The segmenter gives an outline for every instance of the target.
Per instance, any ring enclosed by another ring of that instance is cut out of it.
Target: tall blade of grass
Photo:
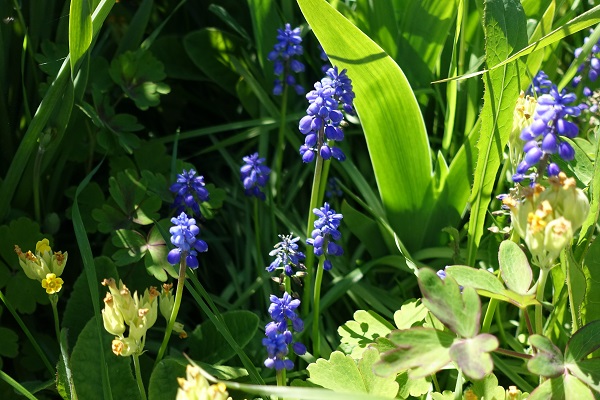
[[[393,2],[389,1],[378,1],[372,2],[361,1],[356,3],[356,8],[355,12],[357,19],[357,27],[368,35],[383,48],[389,56],[396,60],[398,53],[398,41],[400,33],[396,17],[396,11]]]
[[[97,327],[98,343],[102,343],[102,334],[103,330],[101,313],[99,305],[97,301],[99,297],[98,286],[94,280],[97,276],[95,266],[94,259],[83,221],[82,220],[78,202],[80,194],[90,181],[102,164],[102,161],[91,171],[77,187],[72,208],[72,218],[74,231],[85,269],[94,308],[95,319]],[[110,388],[108,372],[106,366],[104,351],[100,349],[101,376],[104,399],[112,399],[112,393]]]
[[[530,43],[535,42],[551,31],[555,13],[555,2],[553,0],[548,6],[530,38]],[[527,65],[528,73],[534,76],[539,70],[544,58],[547,49],[541,49],[533,52],[528,55],[526,63]]]
[[[39,106],[14,156],[3,182],[0,187],[0,221],[4,220],[10,209],[10,204],[15,194],[19,181],[31,155],[35,151],[39,135],[45,127],[47,122],[56,106],[60,103],[69,79],[70,69],[70,59],[68,56],[63,63],[57,76],[51,85]],[[93,37],[97,35],[103,23],[114,4],[115,0],[101,0],[92,17]],[[55,143],[56,147],[61,143]]]
[[[503,158],[503,154],[511,131],[514,108],[525,76],[524,66],[519,62],[505,65],[502,69],[494,69],[484,75],[485,92],[483,108],[481,114],[481,131],[477,146],[478,150],[477,163],[474,176],[474,183],[471,197],[472,205],[468,231],[468,248],[467,265],[474,265],[477,249],[484,230],[484,225],[487,208],[490,202],[495,180]],[[487,0],[485,4],[484,17],[484,24],[486,44],[486,63],[491,68],[501,62],[513,53],[527,45],[527,36],[525,15],[518,0]]]
[[[92,12],[90,0],[72,0],[70,3],[69,28],[69,50],[72,80],[75,80],[77,70],[80,61],[90,46],[92,41]]]
[[[431,157],[425,125],[412,90],[402,70],[379,46],[324,1],[320,0],[298,0],[301,9],[331,61],[341,69],[348,69],[348,76],[352,79],[356,96],[355,105],[362,124],[382,201],[391,224],[408,249],[417,250],[426,236],[423,222],[431,209],[432,199],[425,198],[431,181]]]
[[[277,28],[284,28],[277,11],[276,2],[273,0],[248,0],[248,5],[252,21],[254,40],[254,44],[256,48],[258,60],[263,71],[269,63],[266,58],[269,52],[273,47],[276,41],[276,32]],[[271,82],[275,75],[271,72],[267,77]],[[291,23],[294,21],[288,21]]]
[[[1,370],[0,371],[0,378],[4,381],[9,385],[13,387],[16,392],[22,395],[31,400],[38,400],[35,396],[7,374]]]
[[[154,3],[154,0],[144,0],[138,7],[134,15],[129,24],[124,36],[120,40],[115,56],[129,50],[134,50],[138,48],[142,42],[142,39],[145,33],[152,11]]]
[[[160,25],[141,43],[140,48],[146,50],[150,48],[162,30],[169,21],[178,10],[185,4],[187,0],[181,0],[173,9],[166,18],[164,18]]]

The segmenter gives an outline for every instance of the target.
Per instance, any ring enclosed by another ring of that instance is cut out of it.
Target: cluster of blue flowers
[[[332,267],[332,263],[327,257],[328,255],[335,256],[339,256],[343,255],[343,248],[334,242],[341,239],[341,234],[338,229],[340,225],[343,215],[335,212],[327,202],[319,209],[315,208],[313,211],[315,215],[319,217],[314,223],[314,229],[311,234],[311,238],[307,239],[306,243],[314,247],[314,255],[319,256],[325,254],[326,258],[323,266],[324,270],[330,270]]]
[[[582,64],[577,69],[578,74],[572,81],[572,86],[576,88],[587,75],[589,82],[595,82],[600,74],[600,42],[596,42],[592,47],[591,53],[586,58]],[[587,85],[584,85],[583,92],[584,96],[591,96],[593,93],[591,88]],[[579,47],[574,52],[574,57],[579,57],[583,51],[583,47]],[[589,37],[585,37],[584,42],[585,43],[589,42]],[[589,33],[593,32],[591,29]]]
[[[296,83],[296,80],[290,72],[299,73],[305,70],[304,64],[295,58],[303,54],[302,39],[300,35],[301,31],[299,27],[292,29],[290,24],[286,23],[284,29],[277,29],[277,42],[274,46],[274,49],[268,54],[267,59],[274,62],[274,74],[278,77],[275,81],[273,91],[273,95],[281,95],[283,91],[283,83],[293,86],[299,96],[304,93],[304,88],[300,85]]]
[[[528,174],[529,170],[535,166],[545,167],[549,176],[556,176],[560,171],[559,165],[552,161],[552,156],[556,155],[566,161],[572,160],[575,155],[574,149],[564,138],[573,139],[579,132],[578,126],[566,118],[579,116],[581,112],[580,106],[571,104],[576,101],[576,96],[572,93],[567,93],[564,89],[561,93],[550,81],[542,71],[536,78],[531,90],[536,93],[542,93],[538,98],[538,102],[533,117],[533,122],[521,132],[520,137],[525,143],[524,148],[525,154],[524,158],[519,164],[513,177],[513,182],[520,182],[526,178],[535,181],[536,173]]]
[[[192,269],[196,269],[199,264],[197,257],[197,252],[205,252],[209,249],[207,243],[195,237],[201,232],[194,219],[189,217],[183,212],[176,218],[172,218],[171,222],[174,226],[170,228],[171,237],[170,239],[175,248],[168,253],[167,258],[168,262],[173,265],[179,264],[183,255],[185,257],[186,265]]]
[[[268,356],[264,363],[267,368],[274,368],[277,372],[284,369],[289,370],[293,368],[293,361],[287,358],[290,343],[294,352],[298,355],[304,355],[306,352],[306,348],[301,342],[293,342],[293,335],[289,328],[290,326],[293,331],[300,332],[304,329],[304,324],[301,318],[295,313],[300,304],[300,300],[292,298],[286,291],[281,299],[272,294],[270,297],[271,302],[268,311],[272,319],[265,327],[265,337],[262,342],[266,349]]]
[[[332,68],[329,58],[321,45],[319,44],[318,46],[320,59],[326,63],[321,66],[321,73],[326,74],[329,69]]]
[[[295,273],[294,269],[304,270],[304,266],[300,263],[305,259],[305,254],[299,251],[297,242],[301,239],[299,237],[295,237],[291,234],[286,236],[282,235],[278,235],[281,240],[268,255],[276,257],[266,269],[267,271],[271,273],[277,269],[282,269],[287,276],[292,277]]]
[[[204,177],[199,175],[197,177],[195,169],[190,169],[189,171],[183,170],[182,174],[178,174],[176,182],[170,186],[170,191],[176,194],[173,205],[177,214],[184,212],[186,208],[191,208],[194,214],[201,215],[199,203],[204,202],[209,200],[209,191],[205,188]]]
[[[264,158],[259,158],[258,152],[242,158],[245,163],[240,169],[241,179],[247,196],[253,196],[265,201],[265,195],[261,190],[267,183],[271,171],[269,167],[262,165],[266,162]]]
[[[305,135],[305,142],[299,149],[302,158],[305,163],[312,162],[317,154],[325,160],[332,157],[341,161],[345,160],[345,155],[340,148],[330,145],[328,141],[342,141],[344,137],[341,125],[345,118],[340,108],[349,114],[354,114],[353,101],[355,95],[353,91],[351,80],[346,76],[346,69],[339,72],[337,66],[327,70],[327,76],[320,81],[315,83],[314,89],[305,95],[310,104],[307,110],[307,115],[300,120],[299,125],[300,132]]]

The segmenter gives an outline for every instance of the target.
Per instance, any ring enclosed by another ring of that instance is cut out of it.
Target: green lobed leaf
[[[531,393],[527,399],[532,400],[593,400],[594,398],[591,390],[582,382],[577,378],[570,375],[562,375],[556,378],[546,380]]]
[[[98,378],[104,366],[99,363],[101,351],[104,355],[107,365],[110,388],[113,398],[120,399],[139,399],[140,395],[131,369],[131,358],[117,356],[111,352],[111,343],[114,337],[107,332],[103,330],[99,341],[95,318],[92,318],[86,325],[79,336],[71,356],[71,364],[73,372],[73,377],[78,396],[83,399],[93,399],[103,392],[102,383]]]
[[[565,360],[568,362],[575,362],[583,359],[596,350],[600,348],[600,335],[598,334],[600,331],[600,320],[596,320],[587,324],[574,333],[568,342],[565,351]]]
[[[186,369],[187,361],[183,359],[173,358],[167,358],[160,361],[158,365],[154,368],[150,377],[148,391],[148,400],[175,399],[179,385],[176,378],[181,377],[186,378]]]
[[[463,287],[462,293],[454,279],[450,275],[443,280],[432,270],[428,268],[423,268],[419,270],[418,278],[419,286],[423,295],[423,303],[434,315],[454,332],[460,336],[466,338],[473,338],[479,331],[479,324],[481,313],[481,305],[479,297],[474,289],[469,286]]]
[[[417,250],[425,240],[431,240],[426,234],[426,225],[433,200],[427,197],[432,175],[431,155],[424,123],[417,101],[403,72],[393,60],[375,43],[323,0],[298,0],[300,8],[332,63],[342,69],[347,69],[356,95],[354,103],[362,125],[381,197],[389,222],[409,250]]]
[[[230,346],[228,342],[211,321],[207,321],[202,324],[197,326],[188,339],[190,348],[190,357],[197,359],[209,364],[220,364],[230,359],[236,355],[235,350]],[[229,329],[233,337],[242,349],[254,336],[258,328],[258,324],[259,320],[256,314],[245,310],[228,311],[222,314],[223,320]]]
[[[492,359],[489,353],[497,349],[499,345],[498,339],[494,336],[489,334],[481,334],[472,338],[455,340],[450,349],[450,357],[459,367],[468,378],[477,380],[482,379],[488,374],[492,372],[494,367]]]
[[[0,356],[5,357],[11,358],[15,358],[18,354],[18,342],[19,336],[11,329],[4,327],[0,327],[0,343],[2,343],[2,346],[0,346]]]
[[[526,294],[530,287],[533,274],[526,255],[516,243],[510,240],[505,240],[500,245],[498,257],[500,268],[502,278],[508,288],[520,294]]]
[[[353,314],[354,320],[348,321],[343,325],[338,328],[341,343],[346,345],[351,351],[350,355],[356,359],[361,358],[368,345],[372,343],[379,337],[386,337],[394,327],[379,315],[373,311],[358,310]]]
[[[471,388],[473,393],[480,399],[493,400],[505,400],[506,396],[506,392],[504,388],[498,385],[498,380],[496,376],[492,373],[486,375],[483,379],[474,381]]]
[[[378,363],[374,364],[374,370],[378,375],[387,376],[409,369],[409,378],[415,379],[433,374],[445,367],[451,360],[449,352],[451,346],[455,339],[453,335],[442,331],[426,328],[414,328],[407,330],[399,330],[393,331],[388,337],[397,348],[382,354],[381,359]]]
[[[383,377],[374,375],[372,368],[373,364],[379,360],[379,352],[375,349],[367,349],[357,364],[353,358],[337,351],[331,353],[329,360],[319,359],[307,367],[310,376],[307,381],[336,392],[365,393],[390,398],[394,398],[398,391],[398,385],[395,381],[395,376]]]
[[[600,358],[596,358],[579,360],[577,363],[569,363],[565,366],[569,369],[570,374],[578,378],[594,390],[600,394]]]
[[[529,337],[530,344],[538,350],[535,354],[527,363],[527,368],[532,373],[546,377],[554,378],[564,373],[564,362],[562,353],[549,339],[544,336],[535,334]]]
[[[591,243],[583,261],[583,273],[585,274],[586,284],[585,297],[582,305],[580,309],[583,323],[600,319],[600,240],[594,240]]]
[[[427,393],[431,390],[431,380],[432,380],[430,376],[418,378],[410,378],[408,371],[403,371],[396,376],[396,381],[399,385],[400,389],[397,397],[404,399],[408,398],[410,396],[418,398]]]
[[[478,153],[471,199],[472,207],[468,230],[468,265],[474,265],[476,252],[483,234],[487,208],[490,202],[496,176],[503,158],[503,152],[512,129],[513,112],[525,74],[523,64],[519,61],[484,74],[484,103],[481,113],[481,129],[477,146]],[[485,0],[484,23],[486,46],[486,61],[488,68],[494,67],[513,53],[527,45],[527,36],[525,16],[519,0]]]
[[[394,313],[394,322],[398,329],[409,329],[415,324],[423,322],[427,314],[428,310],[419,299],[409,299],[404,302],[400,309]]]

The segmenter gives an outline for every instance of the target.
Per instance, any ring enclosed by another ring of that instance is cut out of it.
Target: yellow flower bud
[[[104,300],[105,306],[102,312],[103,321],[106,331],[116,336],[120,336],[124,333],[126,328],[124,322],[122,315],[119,311],[115,306],[112,295],[110,293],[106,293]]]
[[[557,258],[562,250],[569,244],[573,236],[573,231],[571,222],[563,217],[560,217],[548,223],[545,229],[544,248],[547,253],[547,257],[549,260],[553,260]]]
[[[174,308],[175,298],[171,290],[173,284],[164,284],[162,292],[159,298],[159,309],[162,316],[168,321],[172,312],[173,306]]]
[[[60,291],[64,282],[61,278],[57,277],[54,273],[48,273],[45,279],[43,279],[41,283],[43,288],[46,289],[46,293],[51,294],[52,294],[56,293]]]
[[[201,374],[199,368],[191,365],[188,365],[186,369],[186,379],[182,378],[178,378],[178,382],[180,386],[177,393],[176,400],[224,400],[231,399],[228,395],[225,384],[221,382],[210,386],[209,383]]]

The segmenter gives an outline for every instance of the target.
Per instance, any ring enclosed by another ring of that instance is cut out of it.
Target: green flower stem
[[[440,393],[443,391],[440,388],[440,386],[437,379],[436,374],[432,374],[431,376],[432,382],[434,386],[435,391]]]
[[[11,304],[7,302],[2,292],[0,290],[0,299],[9,311],[25,334],[35,350],[50,373],[53,377],[56,373],[55,367],[49,362],[48,358],[44,352],[43,352],[38,343],[29,330],[25,324]]]
[[[141,398],[142,400],[146,400],[147,398],[146,393],[143,382],[141,376],[139,358],[138,354],[133,354],[134,367],[135,371],[136,379]]]
[[[540,272],[537,284],[536,293],[536,300],[540,303],[537,305],[535,305],[535,333],[538,334],[543,335],[542,309],[542,303],[544,295],[544,291],[549,271],[549,269],[545,268],[540,268]]]
[[[457,370],[458,373],[454,392],[454,398],[455,400],[459,400],[463,398],[463,393],[462,389],[464,381],[463,376],[462,370],[459,367]]]
[[[571,269],[574,259],[571,257],[571,261],[567,262],[567,256],[566,254],[567,250],[563,250],[560,255],[560,260],[561,264],[566,266],[566,280],[568,292],[568,298],[569,306],[572,318],[572,325],[571,334],[573,334],[579,329],[578,318],[576,317],[578,314],[577,312],[573,295],[573,290],[571,274]],[[572,256],[572,253],[569,255]]]
[[[263,278],[264,282],[269,279],[265,277],[265,270],[264,261],[262,255],[260,235],[261,229],[259,215],[259,198],[254,197],[253,211],[254,215],[254,229],[255,243],[257,255],[256,262],[257,276]],[[269,292],[268,285],[262,285],[263,295],[263,299],[269,297]]]
[[[165,353],[172,330],[175,323],[180,306],[182,297],[183,288],[184,288],[187,267],[186,264],[186,257],[187,255],[184,251],[181,256],[180,266],[178,280],[176,291],[175,301],[165,333],[165,335],[153,367],[156,367],[163,357]]]
[[[490,330],[491,325],[494,314],[498,303],[498,299],[491,298],[488,304],[484,318],[481,330],[481,333],[488,333]]]
[[[319,195],[324,161],[321,157],[317,155],[312,187],[307,226],[306,233],[306,237],[310,239],[316,217],[312,210],[319,204]],[[310,301],[312,290],[313,271],[314,253],[311,251],[307,251],[305,262],[307,276],[304,285],[304,294],[302,304],[302,315],[307,316],[310,309]],[[322,135],[321,131],[318,135]]]
[[[316,275],[314,291],[313,308],[313,328],[312,332],[313,350],[313,356],[318,359],[320,352],[320,336],[319,332],[320,304],[320,292],[323,274],[324,271],[323,266],[325,260],[325,256],[323,254],[319,259],[319,263],[317,268]]]
[[[283,88],[280,118],[277,147],[276,148],[275,169],[276,183],[276,192],[278,200],[280,199],[280,193],[282,178],[282,161],[284,157],[285,145],[286,116],[287,110],[288,85],[284,83],[284,88]]]
[[[50,294],[49,297],[53,312],[54,322],[55,333],[57,338],[58,343],[60,343],[60,326],[58,312],[57,307],[58,299],[58,295],[56,294]]]

